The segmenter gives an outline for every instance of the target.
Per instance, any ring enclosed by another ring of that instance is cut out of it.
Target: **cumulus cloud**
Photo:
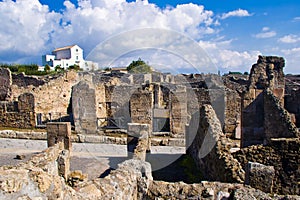
[[[222,14],[221,19],[225,19],[231,17],[244,17],[251,16],[251,14],[246,10],[242,9],[238,9],[238,10],[231,11],[227,13]]]
[[[215,33],[214,27],[216,23],[213,12],[205,9],[202,5],[190,4],[177,5],[175,8],[169,8],[162,9],[146,1],[127,2],[126,0],[78,0],[78,5],[75,5],[71,2],[67,0],[64,3],[65,9],[58,13],[53,11],[49,11],[48,5],[43,5],[37,0],[6,0],[0,3],[0,17],[2,22],[0,32],[0,60],[5,61],[9,61],[8,56],[12,53],[16,56],[25,56],[36,55],[44,53],[50,53],[53,48],[76,43],[82,46],[87,53],[99,43],[107,38],[125,31],[141,28],[164,28],[171,29],[186,34],[195,39],[199,39],[208,34]]]
[[[300,42],[300,36],[295,35],[291,34],[289,35],[284,36],[280,38],[279,37],[279,41],[283,43],[295,43]]]
[[[58,24],[60,19],[60,14],[52,12],[49,12],[48,6],[41,5],[38,0],[33,0],[11,1],[7,0],[7,1],[0,2],[0,16],[1,20],[0,39],[0,54],[1,60],[5,61],[9,59],[11,54],[23,56],[35,55],[41,51],[45,49],[46,44],[51,40],[52,35],[52,31],[48,30],[54,30],[59,28]]]
[[[300,47],[295,47],[297,48],[286,49],[282,49],[281,52],[283,55],[286,61],[285,73],[288,73],[299,74],[299,70],[300,56],[299,58],[300,51]]]
[[[257,51],[239,51],[231,50],[231,44],[232,40],[210,41],[201,41],[203,40],[199,41],[199,45],[206,50],[206,51],[212,60],[219,69],[224,72],[233,71],[241,71],[239,72],[249,71],[252,65],[257,59],[258,55],[261,55],[261,52]]]
[[[278,34],[274,31],[270,30],[270,28],[268,27],[263,27],[262,30],[263,31],[257,34],[253,35],[253,37],[261,39],[270,38],[275,36]]]

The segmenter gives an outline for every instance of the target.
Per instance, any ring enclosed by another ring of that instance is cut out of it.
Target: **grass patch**
[[[184,168],[184,173],[186,176],[189,183],[194,183],[201,182],[202,179],[203,181],[203,176],[201,172],[198,169],[192,157],[191,156],[186,154],[187,155],[183,155],[180,160],[179,165]]]

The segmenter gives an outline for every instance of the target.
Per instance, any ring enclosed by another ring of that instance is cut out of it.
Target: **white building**
[[[82,69],[87,71],[90,70],[94,70],[98,68],[97,63],[93,63],[92,61],[88,61],[84,60],[83,55],[83,49],[82,49],[77,45],[71,45],[73,46],[68,46],[55,49],[52,53],[52,55],[46,55],[42,56],[42,62],[43,66],[48,65],[49,65],[52,70],[54,70],[56,66],[60,66],[62,68],[67,69],[71,66],[77,65],[78,66]]]

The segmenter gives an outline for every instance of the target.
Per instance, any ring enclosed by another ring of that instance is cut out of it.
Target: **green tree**
[[[70,66],[69,65],[68,69],[73,69],[77,71],[80,70],[80,66],[75,64]]]
[[[131,73],[151,73],[153,71],[151,67],[152,66],[147,65],[145,61],[141,60],[141,58],[137,59],[139,60],[133,61],[131,62],[127,68],[128,72]]]
[[[44,70],[45,72],[49,72],[51,69],[49,65],[47,65],[49,64],[45,65]]]
[[[57,65],[55,68],[56,73],[57,72],[61,72],[64,71],[64,68],[60,67],[60,65]]]

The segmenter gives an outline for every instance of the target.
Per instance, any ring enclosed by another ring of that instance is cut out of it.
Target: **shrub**
[[[128,72],[131,73],[151,73],[153,71],[151,67],[152,66],[147,65],[145,61],[141,60],[141,58],[137,59],[139,60],[133,61],[131,62],[127,68]]]

